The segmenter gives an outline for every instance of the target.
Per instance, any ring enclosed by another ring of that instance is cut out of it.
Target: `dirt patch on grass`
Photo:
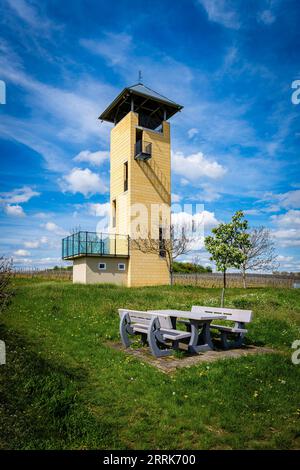
[[[173,355],[165,357],[156,358],[152,355],[147,346],[136,348],[130,348],[126,349],[121,343],[108,342],[107,345],[113,349],[121,351],[155,367],[165,373],[170,373],[175,371],[180,368],[189,367],[199,364],[208,363],[230,358],[238,358],[242,356],[261,354],[279,353],[271,348],[255,346],[247,346],[237,349],[227,350],[229,351],[219,350],[209,351],[192,355],[184,351],[180,353],[180,357]]]

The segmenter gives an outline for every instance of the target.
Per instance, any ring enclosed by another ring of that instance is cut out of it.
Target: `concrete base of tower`
[[[165,259],[159,257],[155,254],[145,254],[133,251],[131,257],[87,256],[73,258],[73,283],[89,284],[106,283],[116,284],[121,286],[134,287],[152,286],[161,285],[166,285],[170,284],[170,278]]]
[[[111,283],[124,286],[128,286],[128,258],[120,257],[111,257],[90,256],[86,257],[81,257],[73,259],[73,283],[89,284],[106,283]]]

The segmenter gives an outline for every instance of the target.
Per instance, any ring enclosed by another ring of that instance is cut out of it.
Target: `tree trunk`
[[[224,287],[223,289],[222,287],[221,298],[221,308],[225,307],[224,306],[225,291]]]
[[[243,282],[243,286],[246,290],[247,287],[246,280],[246,271],[244,268],[242,271]]]
[[[174,283],[173,274],[173,270],[170,270],[170,284],[172,287]]]
[[[223,286],[221,296],[221,308],[225,307],[224,306],[225,293],[226,285],[226,268],[223,272]]]

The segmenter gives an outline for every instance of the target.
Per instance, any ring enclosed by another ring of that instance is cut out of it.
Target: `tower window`
[[[100,270],[106,270],[106,263],[99,263],[98,268]]]
[[[116,200],[115,198],[112,202],[112,227],[115,228],[116,226]]]
[[[164,258],[166,257],[165,244],[163,236],[163,228],[161,227],[159,227],[159,256]]]
[[[124,191],[127,191],[128,189],[128,162],[125,162],[124,165]]]
[[[125,263],[118,263],[118,270],[121,271],[125,271],[126,267]]]

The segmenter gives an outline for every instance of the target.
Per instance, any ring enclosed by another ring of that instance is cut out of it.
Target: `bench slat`
[[[202,313],[203,315],[208,313],[213,315],[214,314],[221,314],[226,315],[226,319],[232,321],[247,323],[251,322],[252,316],[252,311],[250,310],[232,309],[216,307],[196,306],[192,306],[191,312],[196,313]]]
[[[185,332],[180,330],[176,330],[170,329],[171,330],[165,329],[160,329],[160,331],[165,339],[178,340],[187,338],[191,336],[191,333],[189,332]]]
[[[236,333],[247,333],[248,331],[249,330],[235,327],[231,327],[223,325],[219,325],[211,324],[210,326],[211,330],[213,328],[215,328],[219,330],[231,332]]]

